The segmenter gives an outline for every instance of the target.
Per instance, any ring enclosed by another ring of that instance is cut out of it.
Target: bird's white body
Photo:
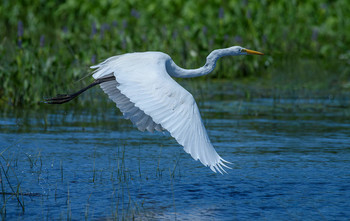
[[[210,167],[211,170],[220,172],[225,171],[222,166],[227,167],[224,162],[228,163],[219,156],[213,147],[210,141],[200,116],[199,110],[193,96],[176,82],[171,76],[178,77],[192,77],[204,75],[212,71],[218,58],[227,55],[233,55],[246,54],[239,45],[226,49],[221,49],[213,51],[207,58],[207,63],[201,68],[189,70],[183,69],[177,66],[173,61],[169,55],[161,52],[152,52],[130,53],[112,57],[97,65],[91,67],[96,69],[93,75],[94,79],[109,77],[114,75],[116,80],[102,83],[100,85],[103,90],[121,111],[126,119],[130,119],[137,128],[142,131],[146,130],[152,132],[155,130],[160,131],[166,130],[170,132],[171,136],[175,138],[179,144],[183,146],[185,151],[191,155],[195,160],[199,160],[203,164]]]

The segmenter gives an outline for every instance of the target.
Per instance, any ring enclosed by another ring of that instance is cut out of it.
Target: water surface
[[[111,105],[96,107],[97,111],[68,109],[69,104],[36,110],[27,110],[2,113],[0,118],[1,184],[0,204],[3,217],[16,220],[68,219],[79,220],[83,219],[96,220],[131,218],[150,220],[159,219],[178,220],[347,220],[350,216],[350,115],[349,100],[343,97],[299,98],[242,98],[215,87],[216,93],[223,96],[213,96],[209,91],[203,94],[193,90],[209,135],[218,153],[233,164],[227,175],[215,174],[185,153],[169,134],[141,132],[134,128],[129,121],[124,120],[118,110]]]

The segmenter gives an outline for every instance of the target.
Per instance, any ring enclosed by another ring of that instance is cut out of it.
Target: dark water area
[[[22,114],[7,112],[0,116],[1,190],[0,199],[1,217],[10,220],[42,220],[46,219],[101,220],[117,219],[158,220],[349,220],[350,213],[350,100],[345,97],[339,98],[282,98],[277,100],[273,98],[238,98],[219,90],[217,94],[227,94],[221,98],[205,95],[195,96],[210,138],[218,153],[233,164],[227,174],[216,174],[186,154],[169,134],[140,132],[128,121],[124,120],[118,110],[111,105],[96,112],[77,110],[68,111],[60,106],[32,111],[23,109]]]

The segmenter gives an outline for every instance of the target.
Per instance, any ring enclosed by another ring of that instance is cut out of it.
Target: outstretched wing
[[[149,115],[145,114],[142,110],[135,106],[135,104],[131,102],[129,98],[122,94],[118,88],[117,89],[118,85],[117,81],[110,81],[100,84],[100,86],[103,90],[109,97],[112,100],[116,103],[116,105],[120,110],[122,112],[125,119],[130,119],[135,126],[141,131],[149,130],[147,131],[152,132],[155,130],[160,131],[160,132],[164,130],[164,128],[162,128],[160,124],[155,123]]]
[[[129,119],[142,131],[146,129],[150,131],[166,129],[184,148],[195,160],[199,160],[203,164],[210,167],[211,170],[220,172],[225,171],[222,166],[228,167],[223,162],[228,162],[224,160],[217,154],[210,141],[201,119],[199,111],[193,96],[169,76],[166,70],[166,61],[171,58],[165,54],[157,52],[146,52],[142,53],[132,53],[111,58],[100,64],[92,67],[97,69],[93,75],[95,79],[109,76],[113,74],[116,78],[116,82],[106,82],[101,84],[101,87],[117,105],[117,106],[123,113],[125,117]]]

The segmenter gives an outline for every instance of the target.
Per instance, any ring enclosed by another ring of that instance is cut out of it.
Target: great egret
[[[108,58],[103,62],[90,68],[95,69],[92,76],[95,80],[92,84],[73,94],[61,95],[45,100],[50,104],[59,104],[67,102],[71,100],[88,89],[99,84],[102,89],[116,105],[121,111],[126,119],[130,119],[135,126],[141,131],[160,131],[167,130],[176,139],[178,143],[184,147],[185,152],[189,153],[195,160],[199,159],[202,164],[209,167],[214,172],[226,172],[223,167],[230,168],[223,163],[230,163],[220,157],[215,150],[210,141],[200,116],[199,110],[192,95],[169,76],[183,78],[197,77],[208,74],[215,68],[217,60],[221,57],[232,55],[245,55],[250,54],[263,55],[263,53],[243,48],[239,46],[234,46],[229,48],[213,50],[207,57],[205,65],[197,69],[184,69],[176,65],[169,55],[161,52],[145,52],[129,53]]]

